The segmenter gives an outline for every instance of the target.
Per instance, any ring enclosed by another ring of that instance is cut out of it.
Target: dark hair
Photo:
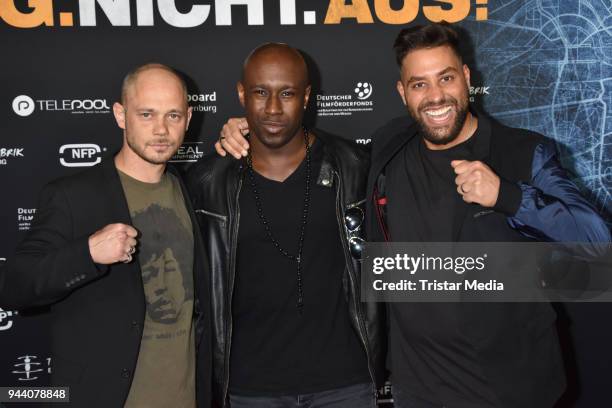
[[[139,231],[139,253],[144,255],[145,258],[153,256],[156,259],[163,255],[168,246],[169,239],[178,244],[172,247],[174,257],[179,265],[180,272],[183,276],[183,283],[193,280],[191,276],[187,275],[187,271],[192,272],[191,265],[185,265],[185,261],[191,261],[188,255],[190,254],[187,245],[191,239],[191,234],[178,217],[175,211],[161,206],[155,202],[144,210],[135,213],[132,218]],[[193,288],[191,284],[184,287],[186,300],[193,299]],[[166,237],[166,239],[160,239],[156,237],[161,229]],[[142,262],[147,262],[147,259],[141,259]]]
[[[419,25],[402,29],[396,38],[393,47],[396,54],[397,65],[401,67],[403,60],[408,53],[412,51],[427,48],[432,48],[442,46],[449,46],[460,59],[463,59],[459,47],[459,35],[449,24],[444,23],[434,23],[426,25]]]

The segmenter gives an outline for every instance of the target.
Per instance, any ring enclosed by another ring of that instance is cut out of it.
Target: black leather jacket
[[[213,379],[213,398],[222,407],[226,406],[229,381],[229,367],[232,336],[232,299],[235,275],[237,242],[240,214],[238,199],[243,184],[246,166],[245,161],[210,154],[201,160],[188,171],[187,183],[198,219],[211,271]],[[314,130],[318,140],[323,143],[324,154],[322,166],[315,182],[327,186],[332,184],[336,191],[336,210],[347,266],[343,280],[352,325],[357,332],[368,358],[369,371],[373,381],[379,386],[384,380],[384,358],[386,347],[385,329],[379,315],[384,305],[379,303],[360,303],[360,263],[350,255],[348,243],[348,232],[345,226],[344,211],[353,206],[363,206],[366,198],[366,183],[369,166],[369,154],[351,142]]]

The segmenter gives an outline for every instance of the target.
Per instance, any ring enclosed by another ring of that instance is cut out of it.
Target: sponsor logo
[[[26,231],[31,228],[31,224],[34,218],[36,212],[36,208],[18,208],[17,211],[18,231]]]
[[[341,94],[329,94],[325,95],[317,94],[316,99],[317,112],[318,116],[348,116],[358,112],[373,112],[374,102],[371,97],[373,92],[373,86],[371,82],[357,82],[353,89],[353,94],[349,93]]]
[[[371,83],[363,82],[358,82],[354,91],[356,95],[359,100],[365,100],[369,98],[372,94],[373,90]]]
[[[1,308],[0,309],[0,331],[3,331],[8,330],[13,326],[13,322],[12,318],[13,318],[18,315],[18,311],[6,311]],[[0,258],[1,261],[5,258]]]
[[[372,139],[370,138],[365,139],[361,138],[359,138],[354,141],[358,144],[365,145],[371,143]]]
[[[7,165],[9,157],[10,158],[19,158],[24,157],[24,148],[0,148],[0,165]]]
[[[217,107],[216,103],[217,99],[217,94],[215,90],[211,93],[205,94],[188,94],[188,101],[194,112],[207,112],[215,114],[217,111]]]
[[[59,159],[61,165],[65,167],[88,167],[93,166],[101,162],[102,151],[106,151],[106,148],[102,149],[96,144],[87,143],[89,144],[70,144],[62,145],[59,149],[60,158]]]
[[[385,384],[378,389],[378,396],[377,400],[378,404],[388,404],[393,403],[392,392],[392,386],[390,381],[386,381]]]
[[[185,142],[177,151],[170,161],[174,163],[189,162],[195,162],[202,157],[204,153],[201,149],[204,142]]]
[[[63,99],[59,100],[55,99],[34,99],[26,95],[20,95],[15,98],[12,104],[14,112],[18,115],[24,117],[31,115],[37,109],[42,112],[67,112],[73,114],[105,114],[110,113],[110,108],[106,99]]]
[[[20,95],[15,97],[12,103],[12,107],[15,113],[20,116],[24,117],[28,116],[34,112],[35,106],[33,99],[26,95]]]
[[[51,373],[51,358],[49,357],[40,362],[38,357],[34,355],[25,355],[17,358],[17,363],[13,364],[14,369],[11,373],[16,375],[18,381],[30,381],[37,380],[42,373]]]
[[[130,7],[131,0],[81,0],[69,10],[65,8],[72,3],[59,0],[40,0],[28,2],[29,10],[17,6],[23,0],[2,0],[0,10],[0,17],[9,25],[20,28],[33,28],[41,26],[53,27],[96,26],[101,18],[114,26],[153,26],[163,24],[181,28],[196,27],[212,21],[218,26],[234,26],[232,13],[237,11],[243,14],[246,10],[247,25],[264,26],[264,16],[271,7],[277,8],[279,17],[278,23],[282,25],[337,24],[348,22],[363,24],[379,23],[396,25],[410,23],[420,15],[433,22],[445,21],[455,23],[472,16],[476,21],[488,20],[488,0],[477,0],[473,6],[471,0],[458,0],[404,1],[399,9],[393,0],[378,0],[372,3],[365,0],[329,0],[323,3],[315,10],[298,10],[297,0],[281,0],[277,2],[265,2],[261,0],[216,0],[200,1],[192,0],[190,7],[177,7],[177,0],[137,1],[135,7]],[[312,9],[312,2],[300,2],[307,5]]]
[[[482,97],[486,95],[490,95],[489,90],[490,92],[490,86],[479,86],[477,87],[471,86],[469,90],[469,95],[470,102],[474,102],[476,96],[477,97]]]

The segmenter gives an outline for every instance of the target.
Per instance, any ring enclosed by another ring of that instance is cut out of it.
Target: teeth
[[[425,111],[426,114],[430,116],[440,116],[445,114],[451,110],[451,108],[450,106],[446,106],[448,107],[441,108],[437,110],[433,110]]]

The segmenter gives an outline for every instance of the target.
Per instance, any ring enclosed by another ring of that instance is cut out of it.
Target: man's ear
[[[398,80],[396,86],[398,92],[405,106],[406,104],[407,106],[406,100],[404,87],[401,81],[402,80]]]
[[[312,86],[308,85],[305,90],[303,105],[305,110],[307,108],[310,95],[311,91],[311,87]]]
[[[126,127],[126,111],[124,107],[121,103],[117,102],[116,101],[113,105],[113,113],[118,126],[125,131]]]
[[[242,83],[243,82],[238,82],[237,85],[237,90],[239,99],[242,106],[243,107],[245,107],[245,89]]]
[[[187,117],[185,130],[187,131],[189,127],[190,121],[192,117],[193,109],[191,106],[189,106],[187,112]]]
[[[469,67],[465,64],[463,66],[463,74],[469,89],[471,86],[470,75],[470,71]]]

